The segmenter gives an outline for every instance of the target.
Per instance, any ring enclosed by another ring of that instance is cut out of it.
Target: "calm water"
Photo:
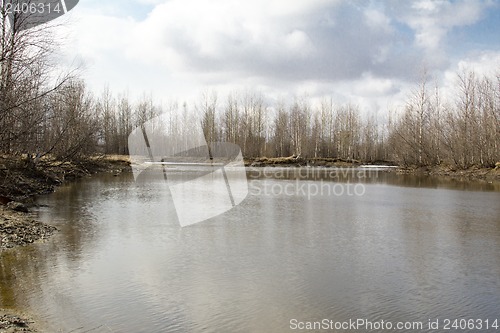
[[[345,174],[338,178],[322,174],[298,175],[289,171],[274,176],[255,171],[250,174],[250,193],[246,200],[232,211],[203,223],[180,229],[169,193],[162,182],[151,182],[146,186],[138,186],[130,173],[115,177],[104,175],[59,188],[56,193],[39,199],[44,206],[38,212],[40,218],[57,226],[61,232],[46,243],[4,252],[0,256],[1,306],[26,310],[35,314],[54,332],[289,332],[290,320],[309,321],[328,319],[339,321],[362,318],[374,321],[422,321],[427,325],[428,319],[465,318],[500,319],[500,190],[497,185],[449,182],[427,177],[401,176],[383,173],[360,180],[363,184],[354,189],[359,174]],[[349,187],[356,192],[350,196]]]

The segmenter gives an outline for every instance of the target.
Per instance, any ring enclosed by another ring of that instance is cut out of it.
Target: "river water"
[[[500,319],[500,187],[496,184],[455,182],[429,177],[408,176],[363,169],[350,169],[339,176],[321,169],[290,169],[262,169],[249,172],[249,196],[232,210],[202,223],[181,228],[168,190],[161,181],[137,184],[131,174],[98,176],[58,188],[54,194],[39,198],[38,218],[58,227],[60,232],[49,241],[24,248],[5,251],[0,254],[0,286],[2,307],[30,311],[53,332],[287,332],[301,324],[326,319],[341,323],[350,320],[364,319],[372,322],[422,322],[426,331],[429,320],[440,320],[441,330],[445,319]]]

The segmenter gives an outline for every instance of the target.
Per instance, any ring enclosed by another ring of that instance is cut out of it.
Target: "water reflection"
[[[442,188],[460,190],[487,191],[495,191],[500,192],[500,182],[472,181],[467,181],[444,177],[431,176],[420,174],[407,174],[397,173],[391,168],[328,168],[316,167],[304,168],[282,167],[267,167],[265,168],[248,168],[248,177],[252,179],[301,180],[320,180],[345,183],[349,182],[353,183],[382,184],[392,185],[405,187],[428,188]]]
[[[52,326],[52,331],[91,330],[118,332],[260,332],[265,331],[288,332],[290,319],[319,320],[325,318],[340,321],[356,318],[398,321],[425,321],[439,317],[496,318],[500,301],[500,195],[484,184],[466,186],[477,191],[452,191],[446,182],[435,183],[411,177],[383,173],[377,178],[363,179],[366,190],[363,196],[275,196],[251,195],[234,210],[201,224],[181,229],[168,191],[162,182],[152,182],[147,186],[136,186],[131,175],[125,174],[119,177],[101,176],[60,188],[52,195],[40,198],[40,202],[49,206],[40,210],[40,217],[55,224],[60,230],[59,234],[47,243],[5,252],[0,255],[0,293],[2,306],[30,309]],[[251,177],[255,186],[296,184],[293,177]],[[320,180],[308,179],[313,185]]]

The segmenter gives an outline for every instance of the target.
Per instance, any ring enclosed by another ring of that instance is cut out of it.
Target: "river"
[[[280,169],[249,171],[249,194],[243,202],[230,211],[204,222],[181,229],[169,192],[160,181],[145,185],[135,183],[132,174],[100,175],[58,188],[55,193],[38,198],[38,218],[58,227],[59,233],[48,241],[24,248],[5,251],[0,254],[1,306],[30,311],[53,332],[286,332],[312,321],[330,320],[339,323],[360,319],[376,322],[422,322],[425,330],[429,320],[464,319],[500,320],[500,189],[498,184],[456,182],[423,176],[400,175],[378,171],[363,169],[347,169],[338,177],[323,169]]]

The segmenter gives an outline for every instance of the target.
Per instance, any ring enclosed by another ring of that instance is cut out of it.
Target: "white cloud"
[[[419,1],[415,2],[410,6],[413,8],[417,10],[423,10],[429,12],[437,12],[438,10],[438,6],[441,4],[437,1],[425,0],[423,1]]]
[[[297,54],[301,55],[308,54],[314,48],[306,32],[301,29],[303,23],[298,13],[305,14],[313,8],[317,8],[318,2],[313,7],[305,2],[292,3],[283,1],[264,1],[242,2],[219,0],[210,2],[197,0],[173,0],[156,7],[145,22],[141,23],[140,31],[135,36],[146,49],[152,46],[162,53],[169,49],[178,54],[186,60],[184,65],[188,67],[200,62],[210,65],[210,61],[218,63],[222,62],[227,64],[227,60],[238,62],[250,58],[271,60]],[[140,39],[141,35],[147,35],[145,39]],[[149,51],[145,56],[153,54]]]
[[[483,52],[473,57],[469,57],[462,60],[458,62],[457,66],[457,72],[461,73],[469,71],[473,71],[477,74],[481,76],[494,77],[500,74],[500,52]]]
[[[378,10],[371,8],[367,8],[364,12],[364,16],[366,20],[366,23],[370,28],[383,30],[390,33],[394,30],[391,26],[391,22],[390,18],[385,15],[385,13],[384,13],[379,10]]]
[[[480,1],[459,1],[455,2],[447,1],[439,1],[421,0],[408,4],[409,7],[403,8],[399,11],[402,16],[402,21],[408,24],[415,32],[415,41],[416,45],[425,49],[430,52],[435,52],[442,48],[442,43],[448,32],[455,27],[469,25],[478,21],[484,11],[490,4]]]
[[[198,96],[200,90],[215,89],[222,95],[237,90],[256,89],[270,99],[291,98],[307,92],[313,99],[333,95],[341,101],[352,101],[368,109],[381,109],[403,98],[404,93],[423,66],[442,71],[457,63],[443,45],[454,28],[469,25],[480,20],[488,4],[481,2],[417,1],[411,2],[354,3],[325,0],[303,1],[273,0],[238,1],[228,0],[134,0],[133,5],[147,4],[141,8],[144,15],[138,16],[102,7],[101,2],[91,0],[74,13],[73,40],[66,49],[67,56],[79,56],[88,63],[87,79],[98,90],[108,82],[113,90],[128,89],[137,95],[151,91],[159,99],[187,99]],[[407,25],[413,34],[408,38],[403,37],[396,23]],[[488,66],[486,59],[480,63]]]
[[[443,92],[447,97],[452,98],[456,96],[456,89],[459,83],[459,75],[463,75],[473,71],[477,77],[487,77],[493,80],[500,74],[500,52],[481,52],[479,53],[465,58],[458,61],[446,71],[444,71],[442,81]]]
[[[362,97],[372,97],[383,96],[391,94],[397,91],[394,80],[387,78],[379,78],[375,77],[370,73],[363,73],[362,77],[354,83],[353,88],[353,92]]]

